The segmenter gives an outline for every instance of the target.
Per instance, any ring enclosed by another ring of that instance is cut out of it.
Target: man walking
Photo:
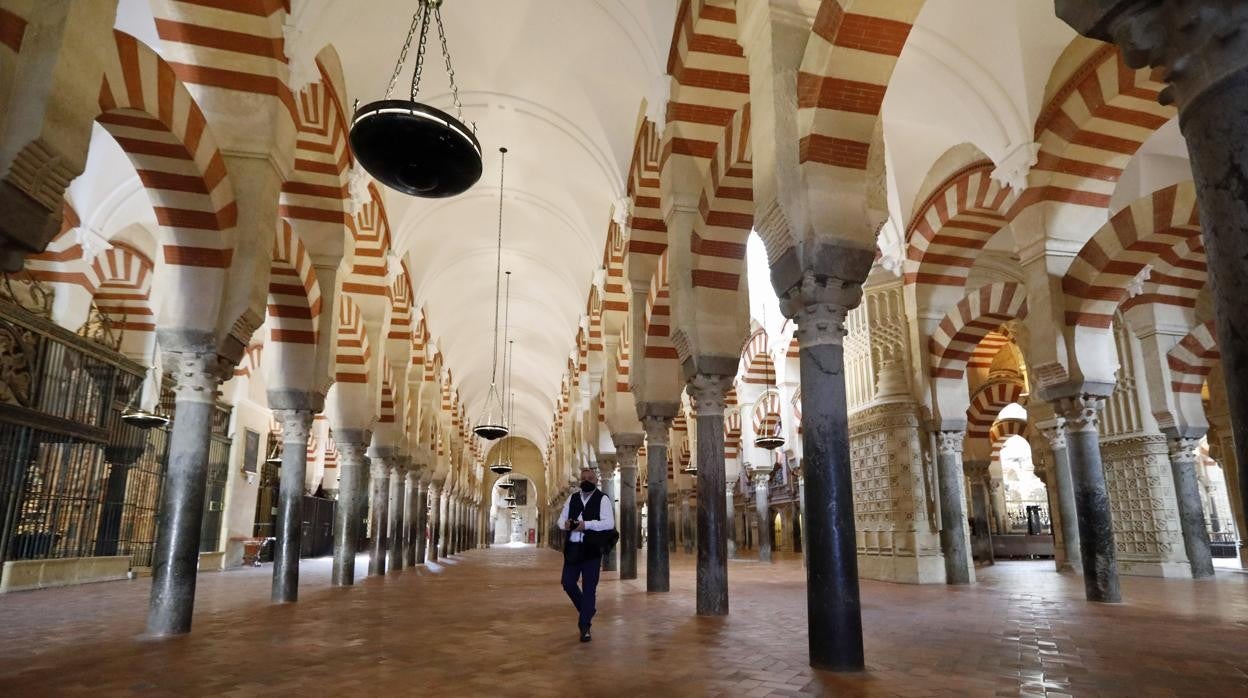
[[[613,501],[597,488],[598,476],[596,471],[586,468],[580,472],[580,489],[569,497],[558,521],[558,527],[566,532],[562,585],[579,613],[578,624],[581,642],[591,642],[590,625],[596,610],[596,588],[599,580],[603,550],[585,540],[585,531],[610,531],[615,529]],[[578,578],[582,584],[578,588]]]

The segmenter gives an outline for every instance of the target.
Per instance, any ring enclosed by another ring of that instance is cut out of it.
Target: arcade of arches
[[[30,692],[147,687],[187,692],[289,688],[486,692],[446,654],[424,656],[402,677],[348,648],[324,661],[334,677],[293,679],[302,649],[275,649],[270,684],[245,672],[269,637],[349,630],[355,648],[390,632],[464,648],[538,692],[576,685],[572,612],[558,585],[559,511],[584,467],[596,470],[616,503],[621,542],[605,559],[593,653],[615,686],[667,694],[977,693],[1242,692],[1248,665],[1226,647],[1248,647],[1248,317],[1240,306],[1248,286],[1248,6],[1228,0],[448,0],[441,4],[460,93],[447,92],[441,56],[428,61],[422,100],[446,110],[458,99],[482,142],[485,176],[463,195],[413,199],[369,179],[347,144],[354,104],[380,99],[417,0],[0,0],[0,565],[0,681]],[[510,274],[505,372],[510,436],[491,443],[473,434],[493,384],[498,146],[508,147],[501,264]],[[141,646],[151,664],[113,660],[142,638],[188,637]],[[492,645],[506,618],[525,625],[514,644]],[[652,661],[665,653],[690,673],[682,684]]]

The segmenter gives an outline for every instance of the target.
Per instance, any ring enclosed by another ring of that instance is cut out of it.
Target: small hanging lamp
[[[265,461],[268,464],[281,466],[282,461],[282,447],[280,441],[276,441],[272,447]]]
[[[357,110],[352,120],[349,138],[354,157],[368,173],[388,187],[409,195],[428,198],[443,198],[460,194],[477,182],[482,174],[482,153],[474,128],[470,129],[463,124],[462,110],[440,10],[443,0],[419,0],[419,7],[414,15],[384,98],[367,104]],[[430,25],[435,23],[448,74],[455,116],[416,101],[425,62],[425,51]],[[410,47],[419,33],[414,70],[408,99],[391,99]]]
[[[482,417],[473,430],[478,436],[491,441],[500,439],[508,435],[509,429],[505,421],[504,408],[496,383],[497,378],[499,319],[499,295],[501,283],[501,257],[503,201],[506,148],[500,148],[500,177],[496,267],[496,288],[491,383],[486,399]],[[509,298],[510,271],[508,272],[508,304]],[[492,465],[491,471],[497,472]]]
[[[138,405],[139,396],[146,381],[150,380],[158,387],[160,377],[156,372],[155,363],[157,344],[153,339],[149,360],[150,366],[144,378],[132,393],[128,404],[119,417],[126,424],[145,430],[167,426],[170,421],[169,417],[153,412],[149,412]]]
[[[762,425],[766,431],[757,435],[754,441],[755,446],[769,450],[773,450],[784,445],[785,439],[782,433],[782,425],[777,411],[774,428],[768,424],[768,416],[769,412],[765,411]],[[767,373],[767,392],[762,399],[767,399],[772,395],[771,390],[775,390],[775,395],[780,395],[771,369],[773,364],[770,354],[769,340],[764,346],[767,353],[766,369]],[[763,332],[765,337],[769,338],[766,325],[766,305],[763,307]]]

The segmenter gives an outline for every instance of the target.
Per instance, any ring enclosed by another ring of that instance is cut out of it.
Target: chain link
[[[414,36],[418,26],[421,24],[421,20],[426,6],[421,2],[420,9],[413,16],[412,22],[406,37],[406,39],[388,85],[385,95],[386,100],[390,98],[397,83],[398,78],[404,65]]]
[[[429,26],[429,15],[437,11],[431,7],[432,3],[428,0],[421,0],[422,17],[416,62],[411,85],[410,99],[415,102],[423,72]]]
[[[441,42],[441,46],[452,94],[453,103],[456,109],[456,116],[462,123],[462,104],[459,97],[457,85],[455,79],[455,73],[452,67],[450,55],[445,32],[440,11],[440,7],[434,9],[434,16],[436,21]],[[475,132],[475,122],[473,128]]]

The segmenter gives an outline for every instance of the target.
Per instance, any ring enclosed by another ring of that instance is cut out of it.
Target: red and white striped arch
[[[335,378],[337,382],[347,384],[368,384],[370,375],[371,351],[365,330],[363,318],[360,308],[348,294],[342,294],[339,304],[335,365]]]
[[[1160,79],[1160,69],[1133,70],[1125,65],[1119,52],[1113,45],[1104,45],[1087,59],[1051,98],[1037,119],[1035,138],[1040,145],[1037,163],[1032,169],[1031,186],[1014,206],[1017,211],[1039,201],[1071,203],[1100,208],[1108,207],[1117,182],[1131,158],[1150,135],[1176,115],[1175,108],[1158,104],[1157,98],[1164,85]]]
[[[1154,293],[1151,301],[1191,308],[1195,306],[1195,297],[1204,285],[1204,250],[1199,241],[1201,235],[1194,185],[1188,182],[1164,188],[1138,200],[1112,217],[1083,247],[1063,278],[1062,287],[1066,295],[1066,323],[1071,326],[1110,328],[1115,313],[1129,298],[1128,285],[1148,265],[1158,264],[1181,273],[1161,273],[1153,283],[1170,291],[1166,294]],[[1161,253],[1171,251],[1169,261],[1161,259]]]
[[[631,362],[629,332],[622,332],[620,336],[620,340],[615,358],[617,379],[616,388],[617,392],[622,393],[626,393],[631,390],[630,381]]]
[[[1007,321],[1025,318],[1027,311],[1025,289],[1016,282],[999,282],[985,285],[973,291],[950,310],[929,339],[929,350],[931,373],[934,378],[961,379],[977,345],[991,332],[996,330]]]
[[[1217,345],[1215,322],[1210,320],[1195,327],[1167,353],[1167,364],[1171,372],[1171,387],[1177,393],[1200,394],[1210,372],[1220,359],[1220,352]]]
[[[1011,340],[1004,334],[995,330],[987,333],[975,348],[967,364],[967,368],[986,371],[991,369],[994,360],[1003,347],[1010,344]]]
[[[967,413],[967,438],[986,438],[1002,409],[1009,404],[1019,402],[1024,391],[1024,387],[1021,381],[991,381],[981,386],[972,397]]]
[[[323,82],[311,84],[297,96],[298,124],[294,166],[291,178],[283,183],[279,210],[281,215],[312,236],[329,241],[341,241],[345,229],[354,232],[355,221],[349,210],[349,190],[348,179],[351,162],[346,121],[340,97],[328,72],[318,61]]]
[[[627,181],[627,190],[632,206],[629,222],[629,234],[627,244],[627,253],[630,258],[635,256],[651,258],[652,265],[667,247],[667,229],[661,207],[660,162],[662,147],[655,123],[647,119],[643,119],[637,135]]]
[[[379,424],[396,424],[396,408],[394,379],[389,362],[382,362],[381,370],[382,376],[380,395]]]
[[[283,221],[275,237],[273,249],[268,296],[267,318],[270,342],[316,346],[318,340],[322,305],[321,292],[310,253],[288,222]]]
[[[692,287],[735,294],[742,290],[741,279],[745,272],[745,257],[748,237],[754,224],[752,164],[749,140],[750,109],[747,102],[731,116],[713,150],[708,165],[708,176],[701,194],[698,217],[691,237],[690,250],[695,257],[690,279]]]
[[[155,324],[150,295],[154,272],[154,264],[143,252],[123,242],[113,242],[111,248],[102,251],[89,261],[83,259],[84,249],[68,235],[68,231],[78,224],[77,214],[66,204],[63,226],[68,224],[43,253],[27,258],[26,269],[31,276],[40,281],[79,287],[91,298],[98,310],[108,316],[116,329],[145,334],[154,330]]]
[[[907,256],[904,267],[906,283],[963,287],[979,253],[990,239],[1006,225],[1005,211],[1009,191],[991,178],[992,162],[982,162],[967,167],[948,178],[919,208],[907,231]]]
[[[386,253],[391,247],[391,230],[381,194],[375,184],[369,183],[370,200],[362,205],[356,216],[354,257],[350,276],[343,284],[343,291],[371,296],[386,296],[388,291]]]
[[[232,261],[232,231],[237,221],[237,207],[221,154],[202,111],[168,63],[132,36],[115,30],[116,60],[105,65],[98,105],[101,113],[96,120],[111,134],[131,160],[150,198],[162,231],[163,257],[168,266],[223,271]]]
[[[1028,422],[1023,419],[1010,418],[997,421],[991,426],[989,435],[991,447],[991,463],[1000,463],[1000,452],[1006,441],[1015,436],[1026,437]]]
[[[606,272],[600,301],[602,312],[610,318],[615,318],[616,322],[610,322],[611,326],[617,326],[628,311],[628,299],[625,284],[624,267],[626,248],[624,232],[621,227],[613,221],[608,227],[608,233],[603,255],[603,267]]]
[[[923,0],[821,0],[798,76],[799,161],[845,171],[848,176],[867,170],[873,137],[886,90],[913,23],[923,5]]]
[[[741,355],[740,366],[740,381],[745,384],[766,386],[773,384],[776,380],[776,368],[770,353],[769,337],[765,329],[759,328],[746,343]]]
[[[740,451],[742,422],[739,410],[731,409],[726,412],[725,421],[725,458],[730,460],[739,457]]]
[[[769,390],[760,397],[753,408],[752,417],[754,432],[756,436],[783,436],[781,418],[781,397],[777,391]]]
[[[671,336],[671,318],[670,293],[668,283],[668,254],[666,250],[660,256],[651,283],[647,299],[645,323],[646,335],[645,340],[644,357],[648,359],[677,359],[678,355]]]
[[[242,359],[234,369],[233,374],[234,377],[240,377],[249,378],[257,373],[260,369],[262,362],[264,345],[260,343],[253,343],[246,347]]]

